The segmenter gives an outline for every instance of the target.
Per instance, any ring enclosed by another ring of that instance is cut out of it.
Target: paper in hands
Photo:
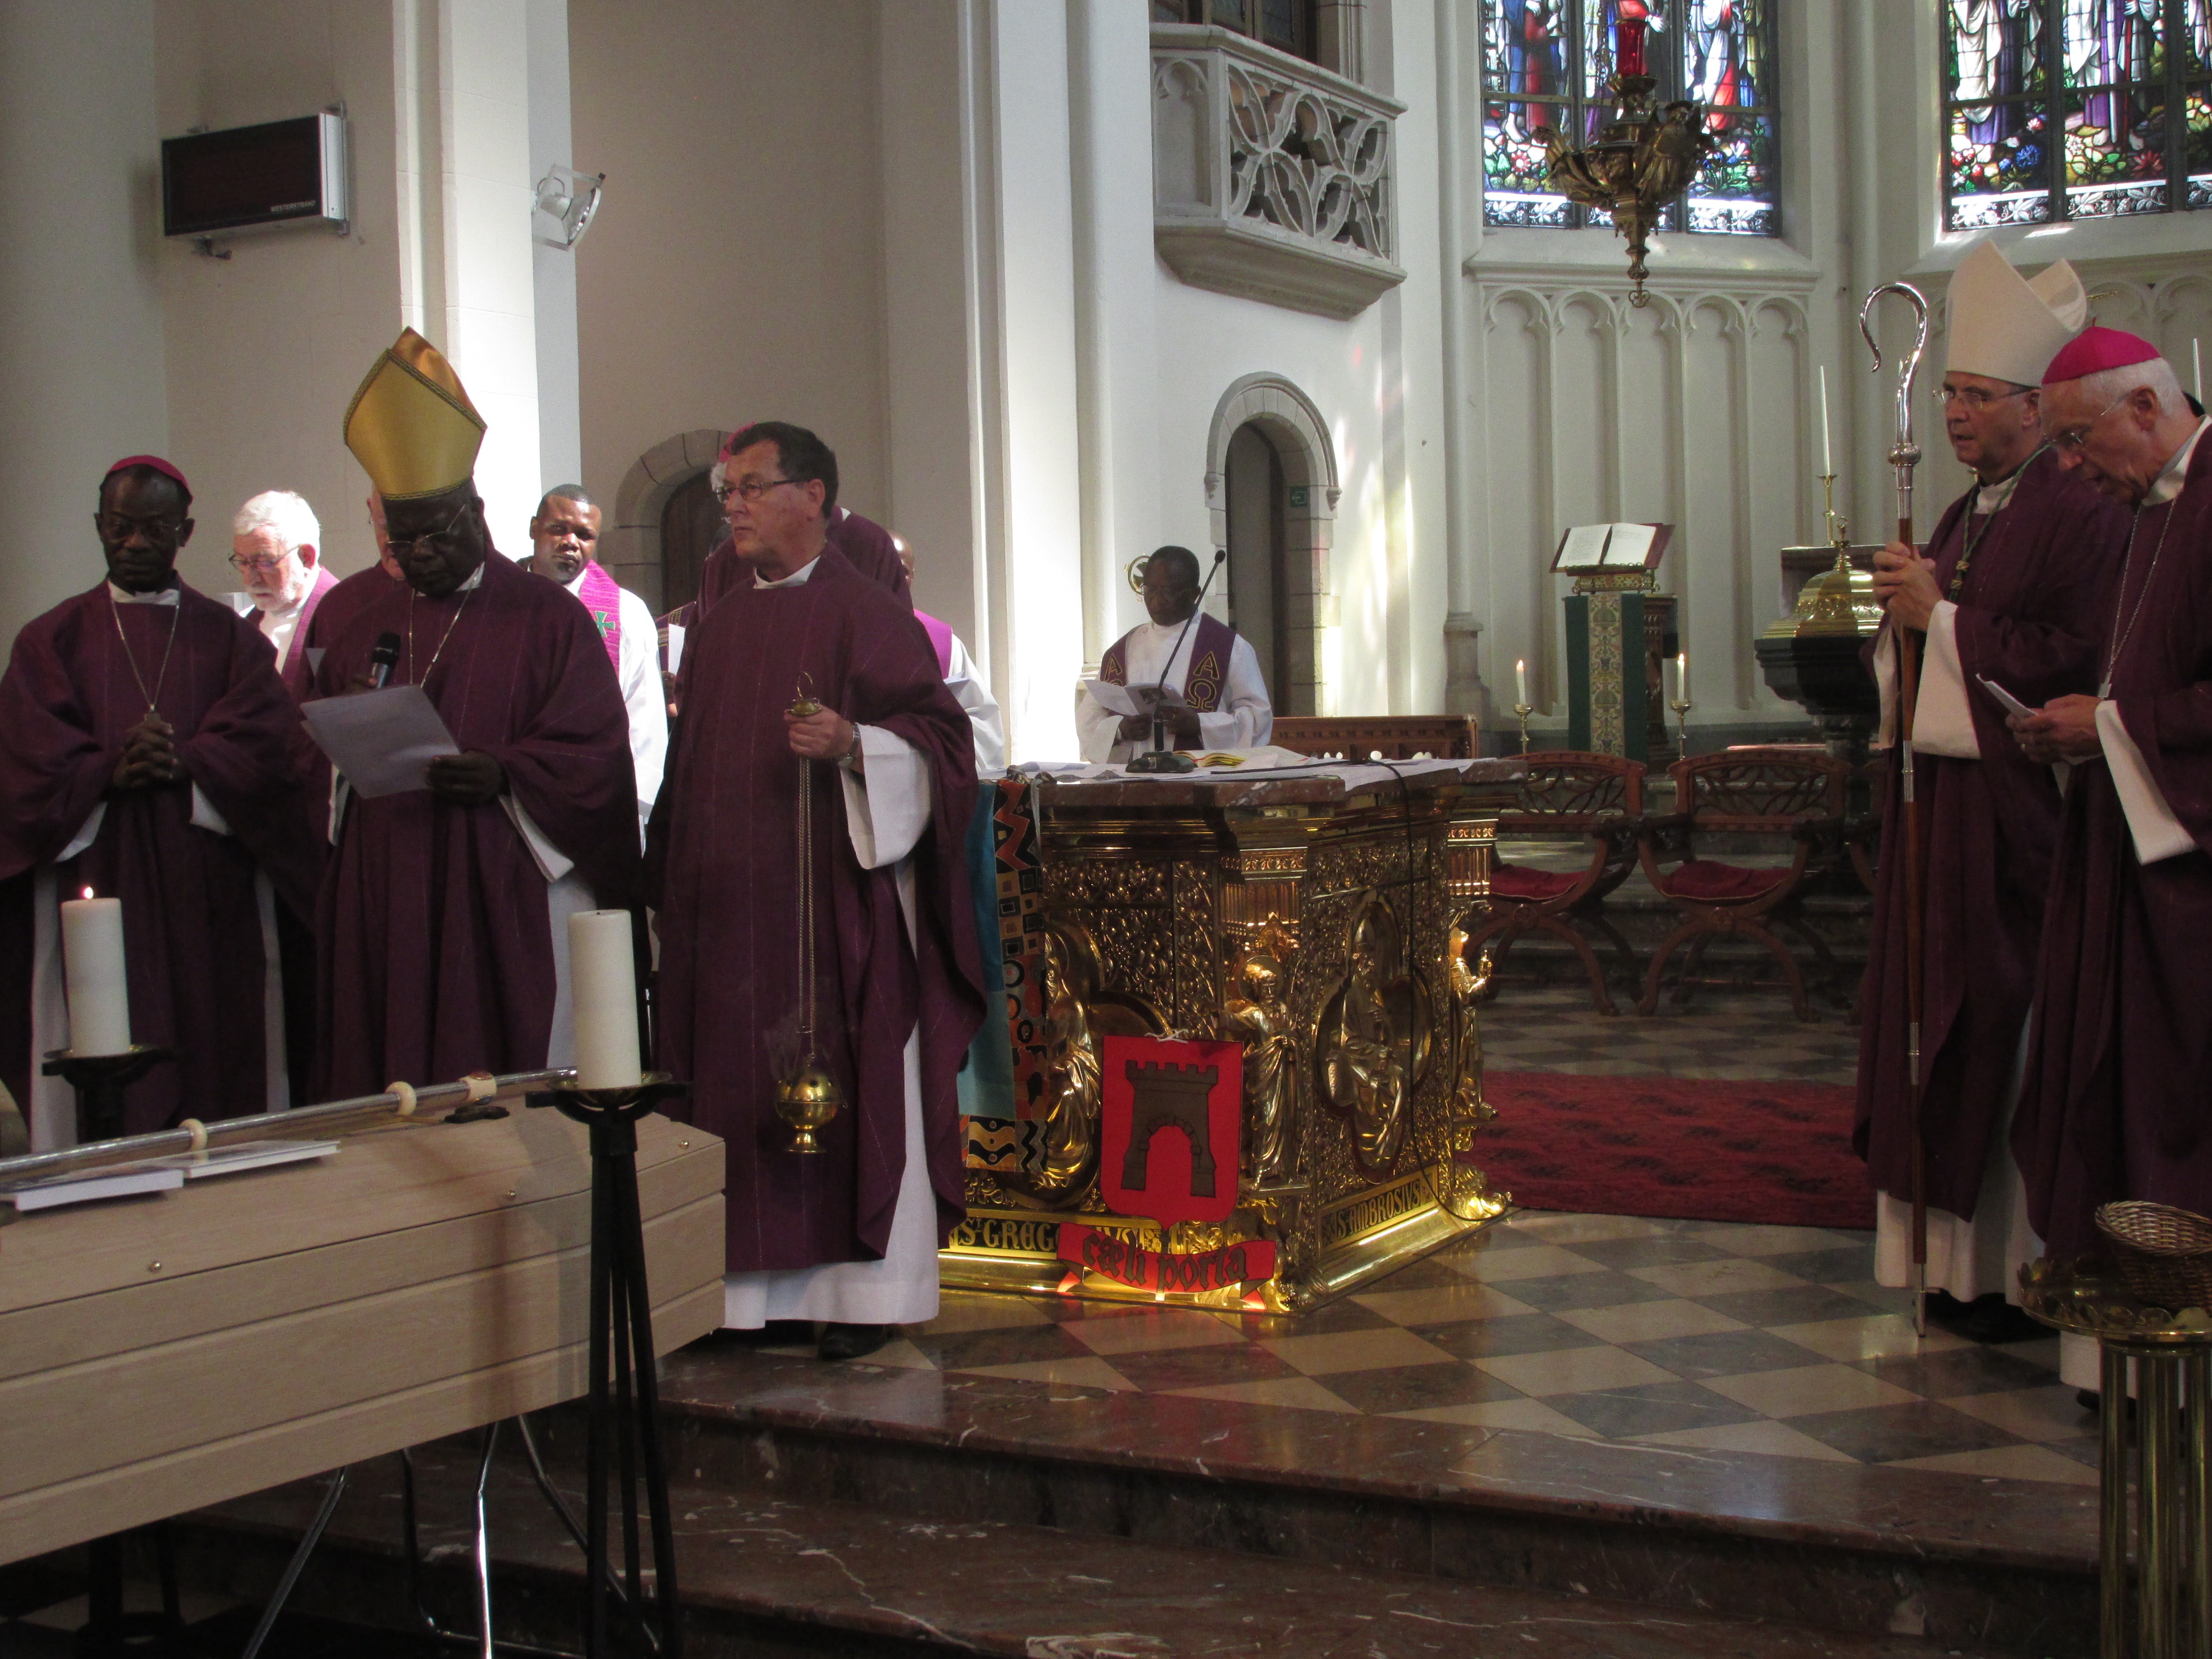
[[[2027,717],[2037,712],[2030,708],[2002,687],[1984,677],[1978,675],[1976,678],[1984,690],[2011,715]]]
[[[1156,707],[1172,713],[1188,707],[1180,690],[1173,686],[1163,688],[1153,682],[1126,686],[1095,679],[1085,682],[1085,689],[1099,705],[1112,713],[1123,716],[1138,715],[1149,716]]]
[[[309,732],[356,794],[370,799],[424,789],[426,767],[433,758],[460,752],[439,714],[419,685],[409,684],[310,702],[301,710]]]

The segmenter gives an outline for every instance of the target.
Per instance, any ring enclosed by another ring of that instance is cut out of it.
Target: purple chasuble
[[[289,651],[279,674],[295,702],[305,702],[312,684],[307,647],[313,620],[325,597],[341,584],[325,567],[319,565],[309,592],[303,603],[291,640]]]
[[[2027,1073],[2012,1139],[2027,1186],[2030,1219],[2054,1257],[2100,1252],[2093,1212],[2106,1201],[2140,1198],[2212,1214],[2212,442],[2199,441],[2178,499],[2140,512],[2124,584],[2116,576],[2102,642],[2119,714],[2172,813],[2198,843],[2196,849],[2145,866],[2139,861],[2108,767],[2101,758],[2075,765],[2068,793],[2039,954]]]
[[[1993,1138],[2002,1126],[2029,995],[2062,804],[2050,766],[2028,762],[2006,726],[2004,710],[1974,683],[1984,675],[2034,708],[2057,696],[2094,689],[2096,619],[2126,536],[2127,515],[2045,453],[2032,459],[1995,521],[1971,512],[1973,490],[1945,514],[1929,545],[1938,589],[1946,595],[1970,537],[1974,545],[1959,597],[1954,633],[1981,759],[1916,756],[1925,900],[1923,915],[1923,1130],[1929,1203],[1966,1219],[1974,1216]],[[1872,933],[1862,1000],[1862,1039],[1854,1142],[1876,1188],[1902,1200],[1911,1196],[1911,1139],[1908,1127],[1905,849],[1899,749],[1884,757],[1888,776]]]
[[[319,901],[318,1098],[342,1098],[380,1091],[388,1081],[443,1082],[478,1069],[503,1073],[544,1066],[556,988],[545,878],[519,830],[499,802],[468,808],[440,801],[425,790],[349,803]],[[591,619],[566,590],[489,553],[477,589],[430,600],[397,583],[356,612],[330,647],[316,680],[318,695],[336,696],[364,671],[379,634],[391,630],[406,641],[392,683],[421,682],[462,750],[489,753],[505,769],[508,793],[580,875],[601,908],[627,908],[637,895],[636,803],[627,717],[614,670]]]
[[[1211,616],[1200,611],[1194,623],[1182,694],[1187,705],[1200,713],[1212,713],[1218,709],[1235,641],[1234,630]],[[1102,659],[1099,678],[1103,682],[1118,685],[1127,684],[1126,635],[1109,647]]]
[[[923,1134],[942,1239],[965,1210],[956,1073],[985,1009],[963,846],[976,797],[971,726],[938,672],[927,638],[907,606],[826,549],[806,583],[791,587],[736,587],[709,611],[685,655],[685,714],[652,823],[647,879],[661,931],[659,1063],[693,1084],[689,1117],[727,1141],[727,1267],[733,1271],[794,1268],[884,1256],[905,1162],[904,1044],[919,1025]],[[803,678],[814,697],[853,721],[884,729],[915,747],[927,764],[932,819],[912,853],[917,937],[908,945],[893,866],[863,871],[851,848],[838,765],[808,763],[813,844],[817,1060],[841,1085],[847,1105],[822,1133],[822,1154],[793,1155],[770,1104],[776,1079],[799,1063],[798,798],[802,763],[791,752],[784,714]]]
[[[90,848],[56,869],[57,897],[75,898],[86,888],[123,901],[131,1025],[135,1042],[176,1048],[179,1062],[156,1067],[126,1092],[125,1133],[149,1133],[183,1115],[210,1119],[262,1111],[268,1103],[264,1020],[265,957],[254,875],[266,872],[280,901],[308,917],[322,858],[295,763],[299,713],[278,678],[272,648],[252,620],[181,584],[178,606],[112,603],[106,582],[33,620],[21,631],[0,689],[0,1079],[26,1107],[38,1057],[30,1054],[34,871],[56,860],[103,799],[106,812]],[[111,787],[125,733],[147,711],[143,681],[172,727],[189,784],[128,791]],[[234,831],[228,836],[192,826],[194,783]]]

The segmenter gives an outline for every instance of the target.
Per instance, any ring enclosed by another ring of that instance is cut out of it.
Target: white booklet
[[[1112,713],[1121,715],[1150,715],[1156,707],[1171,712],[1188,707],[1179,689],[1154,683],[1124,685],[1094,679],[1085,682],[1085,689],[1097,702]]]
[[[311,734],[356,795],[372,799],[424,788],[425,769],[433,758],[460,752],[447,728],[420,686],[406,685],[311,701],[301,711]]]
[[[108,1199],[173,1189],[182,1186],[185,1177],[180,1170],[154,1168],[143,1163],[131,1163],[0,1185],[0,1201],[10,1202],[19,1213]]]

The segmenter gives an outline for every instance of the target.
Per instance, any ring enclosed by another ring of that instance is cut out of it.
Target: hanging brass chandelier
[[[1632,305],[1647,306],[1647,241],[1666,207],[1686,191],[1717,145],[1698,105],[1684,100],[1652,107],[1656,79],[1646,72],[1644,46],[1645,18],[1622,16],[1615,24],[1615,73],[1607,83],[1620,112],[1585,148],[1575,149],[1565,136],[1547,128],[1531,135],[1545,140],[1550,187],[1583,207],[1609,212],[1616,231],[1629,240]]]

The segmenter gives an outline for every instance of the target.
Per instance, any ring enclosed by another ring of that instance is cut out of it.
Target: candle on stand
[[[60,908],[70,1053],[78,1055],[109,1055],[126,1053],[131,1047],[121,902],[117,897],[94,897],[88,887],[82,898],[62,902]]]
[[[627,910],[593,910],[571,915],[568,925],[578,1087],[590,1089],[636,1088],[642,1081],[631,915]]]
[[[1620,76],[1643,76],[1646,73],[1645,40],[1646,21],[1641,18],[1623,16],[1617,20],[1615,27],[1615,70]]]
[[[1832,456],[1830,420],[1824,363],[1819,369],[1819,391],[1822,465],[1822,477],[1832,477],[1835,474]]]
[[[1674,701],[1679,702],[1687,702],[1686,649],[1679,652],[1675,659],[1675,685]]]
[[[1516,659],[1516,666],[1517,693],[1517,702],[1527,706],[1529,701],[1524,659]]]
[[[2200,340],[2193,336],[2191,345],[2194,392],[2201,404],[2203,399],[2204,385],[2203,376]]]

